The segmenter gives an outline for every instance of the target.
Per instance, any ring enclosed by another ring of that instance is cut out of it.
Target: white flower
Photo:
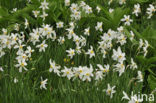
[[[81,80],[83,78],[84,72],[86,67],[78,66],[80,67],[75,67],[73,68],[74,72],[74,75],[75,77],[79,77]]]
[[[82,80],[85,81],[86,80],[90,82],[91,81],[91,77],[93,77],[93,68],[91,64],[90,63],[90,68],[86,67],[83,68],[85,69],[83,73],[83,77]]]
[[[70,0],[65,0],[65,6],[69,6],[70,4]]]
[[[140,4],[136,4],[135,6],[134,4],[134,12],[133,10],[132,14],[136,14],[134,15],[138,16],[138,13],[141,13]]]
[[[116,86],[111,87],[110,84],[107,84],[107,87],[106,94],[110,96],[110,98],[112,98],[114,93],[117,91],[114,90]]]
[[[124,15],[124,18],[120,20],[126,23],[124,23],[124,24],[129,26],[131,22],[134,22],[132,21],[134,20],[130,19],[130,15]]]
[[[74,12],[70,15],[72,19],[79,20],[81,19],[81,12],[79,11],[72,11]]]
[[[121,26],[117,28],[118,32],[122,33],[124,29],[123,26]]]
[[[20,25],[21,24],[16,23],[14,27],[15,30],[18,31],[19,31]]]
[[[148,19],[150,19],[156,11],[155,7],[151,4],[148,5],[151,7],[147,8]]]
[[[118,42],[122,45],[124,45],[127,41],[126,40],[126,36],[122,34],[119,33],[118,38],[117,36],[118,41],[116,42]]]
[[[71,29],[74,29],[75,27],[75,23],[74,22],[70,22],[69,24]]]
[[[62,75],[63,77],[67,76],[67,77],[70,81],[71,77],[73,77],[74,76],[72,71],[71,68],[64,67],[64,69],[60,71],[64,74]]]
[[[17,8],[13,8],[13,11],[12,9],[11,13],[15,13],[17,10]]]
[[[139,48],[142,48],[144,45],[144,43],[142,39],[140,39],[139,42]]]
[[[95,52],[94,54],[93,47],[91,45],[89,50],[88,48],[88,52],[85,53],[91,56],[89,58],[95,57]]]
[[[96,71],[95,76],[95,80],[102,80],[103,78],[103,72],[101,71]]]
[[[131,35],[130,40],[132,41],[133,40],[135,35],[134,35],[133,31],[130,31],[130,37]]]
[[[82,39],[78,36],[76,35],[72,36],[74,37],[73,40],[76,44],[78,46],[80,43],[80,39]]]
[[[125,53],[122,53],[121,48],[119,46],[117,50],[114,50],[113,48],[113,55],[112,56],[113,60],[115,60],[119,62],[124,62],[122,61],[126,60],[125,55]]]
[[[80,41],[80,45],[81,47],[86,46],[86,42],[87,42],[85,37],[81,36],[80,39],[81,37]]]
[[[17,55],[16,60],[18,60],[22,61],[22,60],[26,61],[28,59],[28,55],[27,57],[26,53],[24,53],[24,51],[20,53],[17,53],[18,57]]]
[[[102,32],[103,30],[102,25],[104,24],[101,22],[97,22],[97,26],[94,28],[97,30],[98,32],[98,30]]]
[[[119,63],[115,65],[114,64],[115,70],[116,71],[120,72],[119,73],[119,77],[120,76],[124,73],[125,69],[125,65],[121,62],[122,63]]]
[[[18,64],[17,64],[14,66],[19,68],[19,72],[22,72],[22,68],[23,69],[27,71],[27,68],[24,66],[27,66],[27,64],[24,59],[22,60],[18,60]]]
[[[39,52],[43,52],[41,51],[45,52],[45,48],[49,47],[47,46],[49,45],[45,44],[45,39],[41,44],[36,46],[38,49],[39,47]]]
[[[40,89],[47,89],[46,86],[48,79],[43,80],[42,76],[41,78],[40,87]]]
[[[134,61],[132,57],[131,60],[130,69],[134,69],[132,70],[137,69],[137,65]]]
[[[20,34],[17,33],[13,34],[15,33],[11,33],[12,45],[16,44],[17,42],[18,39],[19,41],[18,35]]]
[[[80,54],[81,52],[81,47],[78,45],[77,45],[75,50],[77,54]]]
[[[34,28],[32,33],[30,33],[30,41],[34,44],[32,45],[36,45],[36,41],[37,42],[41,41],[39,40],[40,36],[40,33],[38,28],[35,29]]]
[[[109,0],[108,5],[110,5],[113,1],[114,0]]]
[[[24,52],[28,54],[28,57],[31,57],[31,54],[35,51],[33,50],[32,50],[30,46],[28,46],[26,51]]]
[[[39,17],[43,18],[43,22],[45,19],[46,16],[47,18],[48,14],[47,13],[43,11],[43,14]]]
[[[101,9],[98,5],[96,8],[96,9],[98,13],[102,10]]]
[[[144,53],[144,57],[147,55],[148,51],[147,50],[149,46],[149,44],[147,40],[146,39],[144,45],[143,49]]]
[[[20,40],[19,39],[18,44],[17,44],[13,47],[16,49],[17,47],[18,51],[17,54],[19,54],[23,52],[23,47],[27,46],[21,43],[23,42]]]
[[[108,73],[109,71],[110,66],[107,64],[108,65],[104,65],[104,68],[102,65],[98,64],[97,65],[101,72],[102,71],[104,73]]]
[[[119,4],[122,5],[122,4],[126,4],[126,0],[119,0]]]
[[[5,55],[5,52],[4,52],[2,47],[0,47],[0,58]]]
[[[29,24],[28,20],[25,18],[25,29],[28,28]]]
[[[41,2],[41,6],[38,8],[41,8],[43,10],[49,9],[48,5],[50,4],[46,2],[46,0],[43,1],[45,2]]]
[[[0,67],[0,71],[4,72],[2,71],[4,71],[2,67]]]
[[[124,95],[121,100],[126,99],[126,100],[130,100],[130,99],[125,91],[123,91],[123,95]]]
[[[85,12],[88,14],[92,13],[92,8],[90,6],[86,5],[85,8]]]
[[[67,52],[69,57],[72,59],[75,54],[75,50],[70,48],[71,49],[65,51]]]
[[[68,39],[70,39],[76,35],[74,32],[73,28],[66,29],[68,32],[67,37],[68,35]]]
[[[40,37],[45,36],[52,33],[53,29],[53,28],[49,26],[51,25],[45,24],[47,25],[43,24],[42,27],[44,28],[39,28],[39,32],[42,33],[42,36]],[[48,32],[49,32],[49,33],[48,34]]]
[[[78,4],[72,3],[70,9],[73,13],[79,10]]]
[[[58,70],[62,67],[56,65],[55,61],[52,62],[51,59],[49,60],[50,66],[49,72],[53,72],[52,71],[58,75],[59,77],[60,75],[60,71]]]
[[[90,35],[90,27],[88,27],[87,29],[86,27],[84,34],[88,36]]]
[[[109,11],[109,13],[111,13],[115,10],[111,8],[110,8]]]
[[[63,28],[63,24],[65,23],[62,22],[58,22],[57,24],[56,22],[57,28]]]
[[[14,78],[14,83],[17,83],[18,81],[18,79],[16,78]]]
[[[34,10],[36,11],[32,11],[35,17],[37,18],[40,12],[41,11]]]
[[[85,7],[86,5],[87,4],[83,1],[81,1],[80,6],[81,7]]]
[[[143,76],[141,71],[138,71],[138,75],[137,78],[139,81],[137,82],[143,82]]]
[[[65,38],[63,37],[59,37],[58,41],[60,45],[61,44],[64,44],[65,40]]]
[[[8,32],[8,30],[4,28],[2,28],[3,35],[6,35]]]
[[[52,39],[54,41],[56,38],[56,33],[54,29],[53,31],[53,27],[50,27],[50,29],[49,27],[47,31],[45,31],[45,34],[43,32],[43,36],[46,35],[47,40],[48,39]]]

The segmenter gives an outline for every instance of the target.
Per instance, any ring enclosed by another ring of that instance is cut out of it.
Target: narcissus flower
[[[67,52],[69,57],[72,59],[75,54],[75,50],[70,48],[71,49],[65,51]]]
[[[36,11],[32,11],[34,16],[36,17],[34,18],[37,18],[40,12],[41,11],[34,10]]]
[[[139,81],[137,82],[143,82],[143,76],[141,71],[138,71],[138,75],[137,78]]]
[[[88,54],[90,57],[89,58],[95,57],[95,54],[92,46],[91,45],[89,50],[88,48],[88,52],[85,53]]]
[[[116,86],[111,87],[110,84],[107,84],[107,89],[103,91],[106,91],[106,93],[109,97],[110,95],[110,98],[112,98],[114,93],[117,91],[114,90]]]
[[[134,20],[130,19],[130,15],[124,15],[124,18],[120,20],[124,22],[124,24],[129,26],[131,22],[134,22],[132,21]]]
[[[119,4],[122,5],[122,4],[126,4],[126,0],[119,0]]]
[[[63,28],[63,24],[65,23],[62,22],[58,22],[57,24],[56,22],[57,28]]]
[[[46,0],[42,1],[44,2],[41,2],[41,6],[38,8],[41,8],[43,10],[49,9],[48,5],[49,5],[48,1],[47,3]]]
[[[149,8],[147,8],[148,19],[150,19],[156,11],[156,8],[151,4],[149,4]]]
[[[35,47],[39,48],[39,52],[43,52],[41,51],[45,52],[45,48],[49,47],[47,46],[49,45],[45,44],[45,40],[40,44]]]
[[[59,76],[60,76],[60,72],[59,69],[61,68],[58,64],[57,66],[54,60],[52,63],[51,58],[49,61],[50,65],[49,72],[53,72],[52,71],[55,73]]]
[[[27,71],[27,68],[24,66],[27,66],[27,64],[24,59],[22,60],[18,60],[18,64],[17,64],[14,66],[19,68],[19,72],[22,72],[22,68],[23,69]]]
[[[95,26],[95,28],[98,32],[98,30],[102,32],[103,30],[102,25],[104,24],[101,22],[97,22],[97,26]]]
[[[67,68],[66,65],[63,70],[60,71],[64,74],[61,76],[66,77],[70,80],[73,76],[74,76],[72,71],[71,68]]]
[[[112,56],[113,60],[115,60],[119,62],[124,62],[122,61],[126,60],[125,55],[125,53],[122,53],[121,48],[119,46],[117,50],[113,49],[113,55]]]
[[[40,87],[40,89],[47,89],[46,86],[48,79],[43,80],[42,76],[41,78]]]
[[[132,14],[135,14],[137,17],[140,12],[141,14],[141,11],[140,4],[136,4],[135,6],[134,4],[134,12],[133,10]]]

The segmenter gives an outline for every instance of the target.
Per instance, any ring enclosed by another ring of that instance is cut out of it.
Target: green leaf
[[[152,91],[153,90],[156,88],[156,77],[152,75],[149,75],[148,78],[148,83]]]

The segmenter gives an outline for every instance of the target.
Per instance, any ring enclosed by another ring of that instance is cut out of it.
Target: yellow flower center
[[[71,51],[71,54],[74,55],[74,51]]]
[[[84,71],[81,70],[78,72],[82,73]]]
[[[121,55],[117,58],[121,59],[123,57]]]
[[[66,74],[69,74],[71,72],[67,71]]]
[[[22,45],[18,47],[21,49],[24,47]]]
[[[103,71],[104,73],[107,72],[105,68]]]
[[[92,54],[95,52],[92,50],[89,52]]]
[[[42,43],[41,45],[42,49],[44,46]]]
[[[139,103],[137,100],[135,103]]]
[[[111,94],[111,90],[106,91],[109,93],[107,94]]]
[[[127,18],[126,21],[127,22],[130,20]]]
[[[52,64],[51,66],[50,64],[50,68],[53,68]]]
[[[86,73],[86,76],[90,76],[90,73]]]
[[[21,63],[21,66],[24,67],[24,63]]]
[[[45,31],[49,30],[47,29],[49,28],[44,28]]]

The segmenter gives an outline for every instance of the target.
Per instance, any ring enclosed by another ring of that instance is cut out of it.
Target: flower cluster
[[[33,28],[30,33],[29,32],[27,36],[22,30],[20,33],[20,24],[15,24],[15,29],[16,33],[9,33],[7,29],[2,28],[2,35],[0,35],[0,58],[6,54],[6,50],[15,50],[16,54],[15,63],[14,65],[18,70],[21,74],[24,71],[28,71],[31,69],[26,67],[29,65],[32,58],[33,53],[45,53],[47,48],[48,48],[50,43],[55,42],[60,46],[64,45],[66,41],[72,42],[74,46],[72,47],[67,46],[64,52],[64,56],[73,60],[78,56],[81,55],[86,59],[93,60],[97,57],[101,58],[102,60],[106,60],[106,62],[94,64],[90,63],[85,65],[77,66],[78,67],[73,66],[57,64],[55,60],[49,59],[49,65],[48,71],[53,73],[60,77],[66,77],[70,80],[74,80],[78,79],[78,80],[90,82],[95,80],[96,81],[100,81],[104,79],[109,73],[111,71],[118,74],[120,78],[126,72],[127,69],[133,70],[137,70],[138,66],[133,57],[129,58],[129,54],[125,50],[127,44],[132,45],[134,40],[137,42],[136,45],[138,48],[137,54],[140,54],[146,57],[148,50],[149,45],[148,41],[140,38],[138,43],[134,30],[127,30],[126,27],[130,27],[133,22],[130,15],[125,14],[121,20],[121,24],[116,30],[108,29],[106,32],[104,29],[105,24],[102,21],[98,20],[94,26],[88,25],[84,29],[83,27],[82,35],[77,33],[76,30],[78,27],[77,23],[82,17],[84,12],[86,16],[94,12],[92,7],[88,6],[83,0],[79,3],[74,3],[70,4],[70,0],[65,0],[65,6],[70,8],[71,15],[70,13],[71,21],[67,25],[63,21],[59,21],[54,25],[45,24],[44,21],[48,15],[45,11],[49,9],[49,3],[45,0],[41,4],[39,8],[40,10],[36,10],[32,11],[35,18],[41,17],[43,20],[43,25],[40,27]],[[104,92],[112,98],[116,91],[114,90],[116,86],[111,87],[108,83],[107,88]],[[132,14],[138,17],[141,13],[141,9],[140,4],[135,4]],[[151,3],[147,9],[148,18],[150,19],[156,10],[154,6]],[[87,39],[92,36],[91,29],[97,32],[97,38],[95,45]],[[143,73],[139,70],[137,71],[138,75],[134,78],[139,82],[143,82]],[[40,86],[41,89],[47,89],[45,84],[48,84],[48,79],[43,80],[42,76]],[[24,29],[29,29],[30,24],[25,17],[24,25]],[[66,35],[57,35],[57,30],[64,30]],[[131,100],[124,91],[123,93],[124,95],[123,99]],[[119,0],[119,4],[122,5],[126,4],[126,0]],[[97,12],[100,13],[101,9],[98,5],[96,8]],[[112,13],[115,9],[109,9],[109,12]],[[19,81],[15,78],[14,81],[16,83]],[[0,71],[4,71],[3,68],[0,67]],[[109,5],[114,1],[110,0]],[[13,11],[16,12],[16,9]]]

